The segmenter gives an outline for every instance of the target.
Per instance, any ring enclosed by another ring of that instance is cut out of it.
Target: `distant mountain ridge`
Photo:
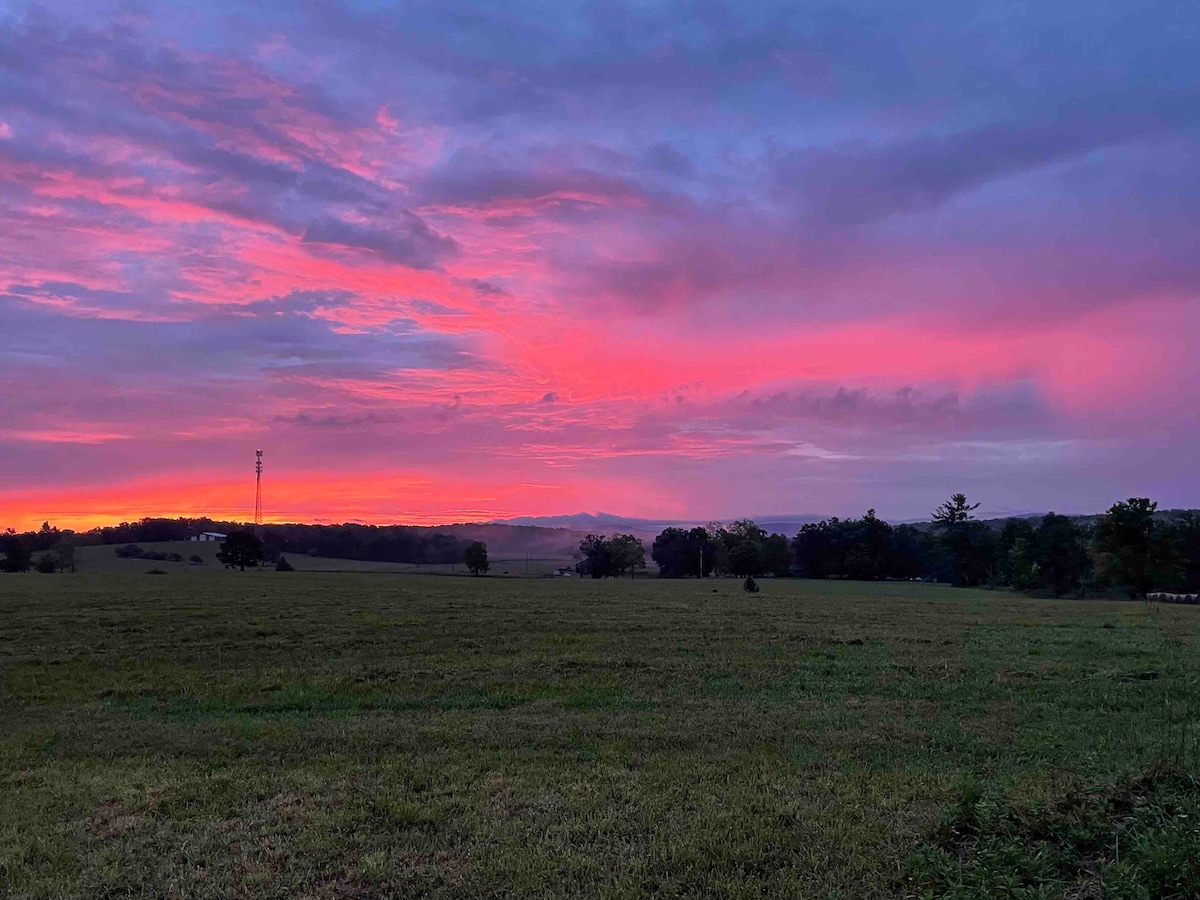
[[[515,526],[545,529],[559,529],[574,533],[628,533],[651,541],[664,529],[670,527],[688,528],[705,525],[712,520],[690,519],[646,519],[623,516],[605,512],[581,513],[551,516],[524,516],[495,520],[486,524],[496,526]],[[745,516],[736,518],[750,518],[769,533],[782,533],[789,536],[795,535],[803,525],[830,519],[828,515],[802,514],[784,515]],[[1008,519],[1040,519],[1050,510],[1020,510],[1001,507],[976,511],[977,520],[998,528]],[[927,527],[932,521],[932,515],[912,518],[885,518],[891,525],[910,524]],[[1091,524],[1103,516],[1103,512],[1090,513],[1063,513],[1073,520]],[[1160,509],[1157,514],[1158,519],[1166,519],[1187,511],[1183,509]],[[448,529],[460,529],[464,526],[442,526]],[[850,517],[858,518],[865,510]],[[726,524],[734,519],[725,519]]]
[[[583,512],[574,514],[553,516],[526,516],[497,520],[491,524],[500,525],[566,529],[574,532],[595,533],[627,533],[651,541],[667,527],[689,528],[704,525],[712,520],[686,519],[645,519],[622,516],[604,512],[590,513]],[[774,515],[770,516],[752,517],[760,526],[769,532],[776,532],[792,535],[796,533],[802,525],[819,521],[829,517],[817,515]]]

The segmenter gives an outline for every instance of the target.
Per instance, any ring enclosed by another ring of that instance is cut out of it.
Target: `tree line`
[[[1009,518],[1000,522],[978,521],[973,513],[980,505],[957,493],[935,510],[929,523],[893,525],[877,517],[873,508],[860,518],[832,518],[804,525],[794,537],[767,533],[750,520],[690,528],[667,528],[655,538],[651,554],[662,578],[726,575],[742,577],[795,576],[810,578],[932,580],[963,586],[1007,587],[1062,596],[1117,591],[1137,598],[1152,590],[1200,593],[1200,516],[1191,511],[1158,512],[1157,505],[1144,497],[1118,502],[1093,522],[1049,512],[1040,518]]]
[[[862,518],[831,518],[802,526],[796,535],[769,534],[750,519],[690,528],[667,527],[654,539],[650,554],[661,578],[732,575],[743,578],[800,576],[809,578],[933,580],[964,586],[1004,587],[1059,596],[1119,592],[1136,598],[1154,590],[1200,594],[1200,516],[1194,511],[1158,511],[1157,504],[1144,497],[1115,503],[1103,516],[1088,519],[1049,513],[1041,517],[984,522],[975,518],[977,506],[959,492],[935,509],[928,523],[891,525],[869,509]],[[278,560],[283,553],[363,560],[430,564],[464,562],[475,575],[489,571],[486,544],[409,526],[346,525],[273,525],[264,527],[264,540],[250,565]],[[119,542],[118,555],[138,541],[182,540],[203,530],[245,534],[243,526],[206,519],[148,519],[76,534],[44,523],[40,530],[20,534],[10,529],[0,536],[0,572],[67,571],[73,568],[75,545]],[[635,575],[646,569],[646,551],[641,539],[629,534],[588,535],[579,544],[577,573],[596,578]]]
[[[0,572],[12,573],[28,571],[31,567],[46,573],[75,571],[75,548],[74,531],[61,531],[44,522],[38,531],[21,534],[10,528],[0,535]],[[35,559],[34,552],[41,554]]]
[[[262,537],[265,560],[274,561],[282,554],[297,556],[306,555],[366,561],[423,564],[446,564],[460,562],[471,541],[442,531],[402,525],[381,526],[352,524],[337,525],[282,524],[262,526]],[[204,532],[234,533],[245,530],[245,524],[204,518],[145,518],[141,520],[79,532],[58,529],[45,522],[38,531],[18,533],[10,529],[0,536],[0,570],[26,571],[49,554],[61,559],[72,558],[72,547],[105,544],[128,545],[185,540]]]

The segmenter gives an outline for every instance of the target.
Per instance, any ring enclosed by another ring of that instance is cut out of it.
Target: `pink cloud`
[[[195,448],[203,441],[269,443],[287,462],[278,483],[280,516],[427,520],[606,507],[652,515],[768,503],[790,489],[808,507],[916,481],[953,458],[1020,461],[1030,482],[1068,463],[1106,487],[1144,464],[1152,444],[1164,482],[1187,494],[1181,450],[1200,433],[1194,408],[1200,276],[1189,241],[1193,153],[1160,149],[1157,168],[1128,148],[1158,133],[1103,120],[1065,135],[1053,122],[911,138],[905,129],[858,143],[831,136],[819,153],[797,150],[785,116],[765,131],[748,109],[707,110],[709,90],[690,95],[694,110],[659,105],[697,80],[615,102],[569,66],[548,84],[518,59],[487,67],[505,78],[438,71],[414,82],[408,66],[432,65],[415,47],[393,71],[273,28],[242,46],[198,51],[133,22],[121,29],[13,29],[23,61],[12,118],[0,123],[0,375],[11,392],[0,447],[23,483],[0,507],[14,521],[239,510],[244,486]],[[346,478],[327,478],[322,461],[345,454]],[[171,470],[144,483],[134,472],[150,460]],[[640,78],[653,79],[662,60],[641,60]]]

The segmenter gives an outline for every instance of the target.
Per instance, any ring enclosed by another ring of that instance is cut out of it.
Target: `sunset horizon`
[[[917,12],[840,3],[807,13],[784,5],[638,8],[415,6],[399,17],[376,3],[89,6],[61,0],[0,15],[0,52],[8,88],[0,100],[0,367],[2,378],[0,529],[164,515],[229,515],[252,507],[252,450],[266,447],[266,516],[273,520],[450,522],[608,510],[649,519],[722,519],[774,510],[915,519],[958,490],[994,509],[1100,513],[1119,497],[1148,496],[1164,507],[1200,507],[1196,457],[1200,263],[1194,247],[1200,186],[1197,73],[1184,6],[1141,17],[1118,5],[1080,18],[1055,5],[1021,13],[940,8],[934,28]]]
[[[0,0],[0,804],[0,894],[24,898],[565,898],[1200,898],[1200,3],[1110,1],[670,0]]]
[[[635,513],[599,508],[550,509],[539,513],[483,505],[458,509],[404,510],[399,503],[391,513],[371,491],[374,481],[355,485],[340,481],[328,485],[306,480],[284,487],[310,493],[313,484],[336,491],[326,507],[345,511],[344,515],[328,515],[303,500],[272,498],[269,480],[262,524],[364,525],[429,527],[490,523],[578,529],[589,527],[588,521],[652,525],[727,522],[742,519],[771,522],[815,520],[836,516],[848,518],[872,509],[886,522],[901,523],[929,521],[934,507],[954,491],[948,489],[938,496],[931,493],[926,511],[895,513],[870,505],[832,510],[816,508],[770,509],[736,508],[713,514],[681,512],[675,516],[658,508]],[[0,502],[0,528],[30,533],[46,523],[56,528],[84,531],[148,519],[202,519],[249,524],[254,522],[253,494],[246,502],[247,481],[218,482],[179,492],[195,498],[189,501],[172,500],[174,488],[161,484],[144,486],[137,501],[122,500],[125,488],[76,494],[67,505],[59,507],[41,497],[17,496]],[[971,497],[981,502],[977,518],[988,520],[1037,517],[1049,513],[1080,517],[1099,516],[1114,502],[1125,499],[1114,495],[1090,508],[1016,508],[990,505],[985,497]],[[1153,497],[1162,511],[1194,508]],[[406,483],[406,490],[437,493],[437,485]]]

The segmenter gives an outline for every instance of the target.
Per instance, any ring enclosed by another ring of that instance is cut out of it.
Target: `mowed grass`
[[[1188,768],[1198,608],[1114,602],[1050,601],[924,585],[762,581],[762,594],[744,595],[737,582],[528,580],[353,574],[196,572],[188,575],[0,576],[0,895],[22,897],[372,897],[376,896],[605,897],[865,897],[980,890],[995,874],[965,858],[957,825],[1000,833],[1018,819],[996,808],[1054,808],[1079,793],[1127,783],[1165,761]],[[1064,894],[1050,876],[1043,897]]]

